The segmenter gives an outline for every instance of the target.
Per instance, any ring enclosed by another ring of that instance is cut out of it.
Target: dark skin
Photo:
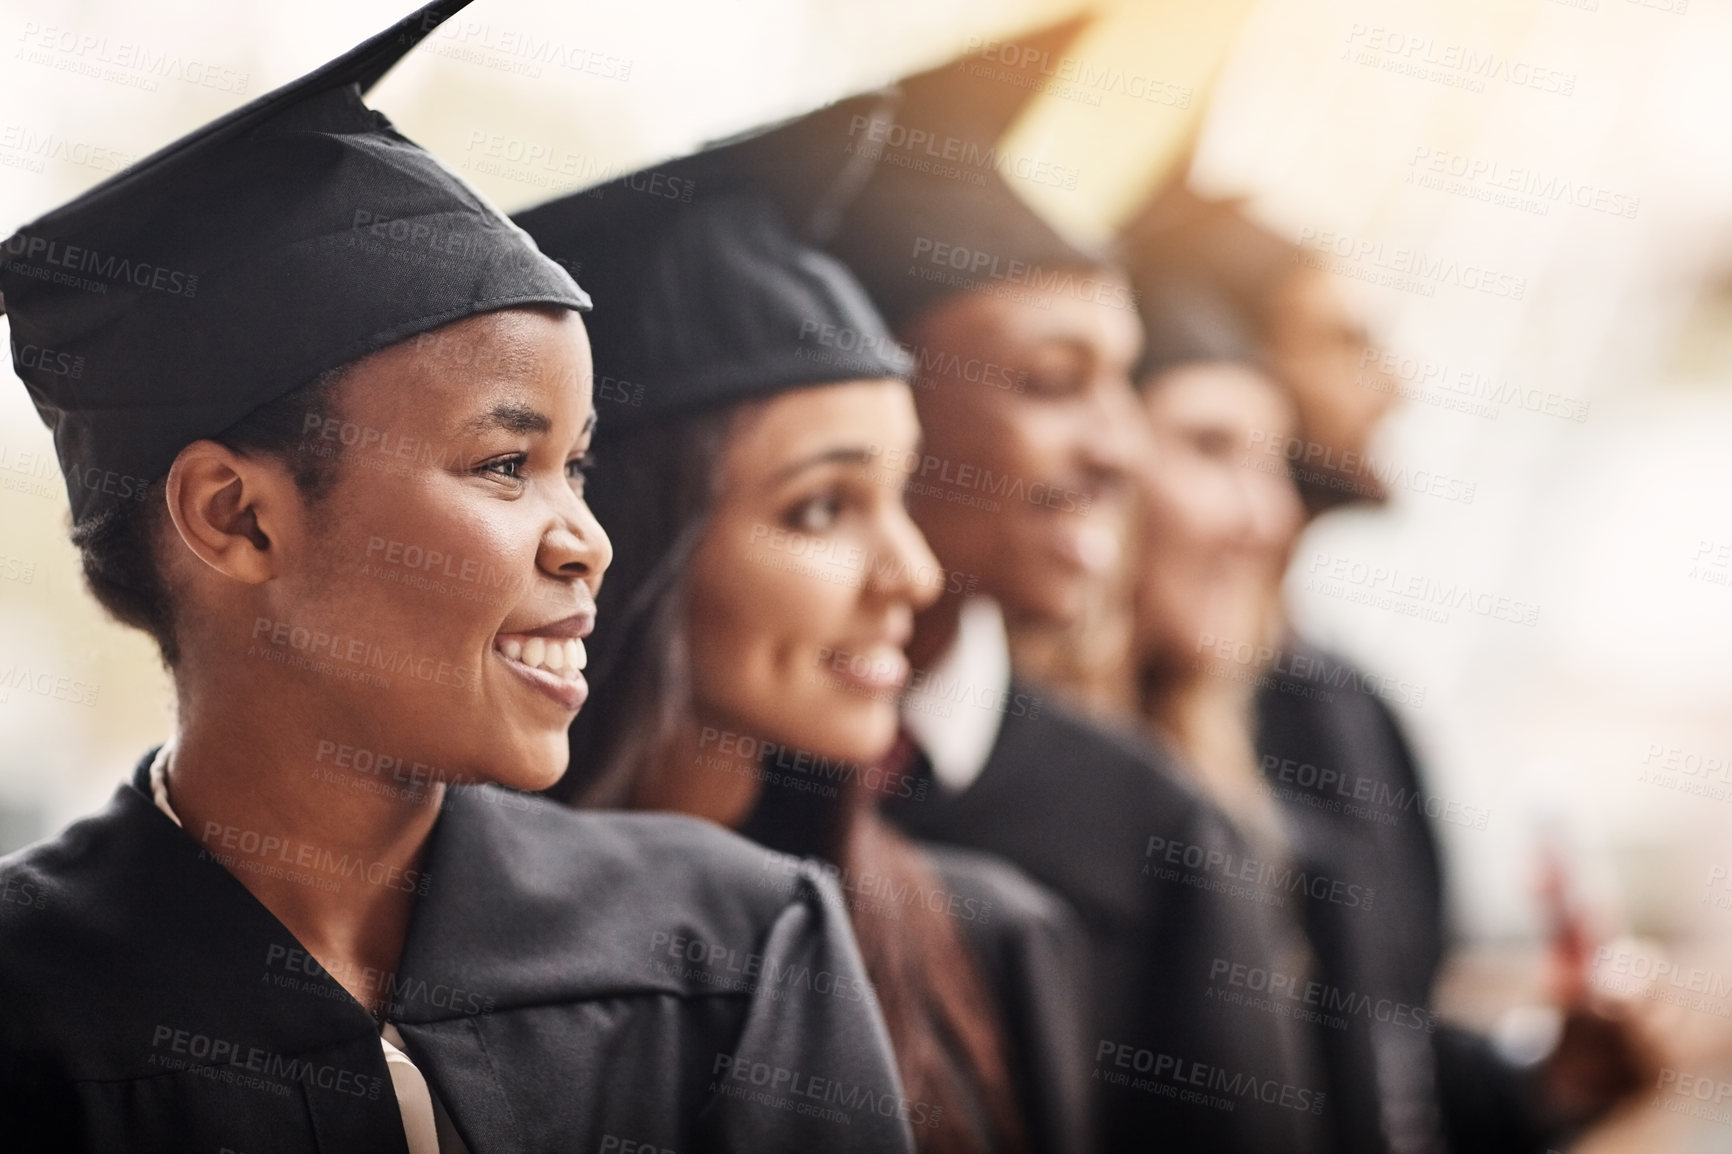
[[[553,784],[567,767],[571,688],[562,702],[506,656],[504,642],[534,636],[562,643],[587,633],[611,546],[583,500],[581,467],[593,424],[588,343],[578,316],[564,310],[514,309],[465,319],[438,330],[444,346],[410,340],[362,360],[338,389],[342,420],[426,445],[432,451],[387,470],[360,451],[338,463],[331,490],[310,502],[283,461],[200,440],[180,451],[166,480],[167,512],[157,552],[173,596],[181,656],[173,671],[180,708],[166,777],[171,802],[189,834],[206,846],[355,998],[376,1013],[386,998],[381,977],[395,971],[415,899],[414,886],[379,882],[418,868],[449,784],[489,782],[531,791]],[[331,783],[320,743],[351,746],[437,769],[419,788],[376,793]],[[385,579],[393,542],[434,550],[496,578],[485,600]],[[260,868],[245,850],[247,834],[369,862],[369,870],[311,885]],[[381,687],[329,672],[363,667],[367,650],[412,655]],[[341,638],[316,652],[303,652],[288,641],[296,627]],[[323,670],[292,662],[291,655],[319,657]]]
[[[1129,376],[1141,348],[1141,329],[1135,313],[1057,293],[1035,293],[1023,300],[966,291],[943,299],[904,327],[903,340],[928,352],[925,361],[953,369],[924,376],[914,393],[925,441],[924,458],[911,483],[908,507],[944,567],[977,582],[976,591],[994,598],[1012,620],[1062,624],[1081,612],[1091,585],[1116,562],[1118,545],[1113,526],[1127,496],[1129,471],[1138,455],[1140,419]],[[909,657],[917,667],[929,667],[955,639],[963,595],[949,590],[918,619]],[[1020,382],[1020,389],[968,377],[966,366],[983,362],[1003,366],[998,379]]]

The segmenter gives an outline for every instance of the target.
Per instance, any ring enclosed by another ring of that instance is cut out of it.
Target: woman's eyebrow
[[[877,454],[876,449],[866,446],[832,448],[792,463],[777,471],[770,480],[771,485],[777,485],[806,470],[830,464],[868,465]]]
[[[537,433],[546,434],[552,430],[554,424],[546,415],[525,405],[510,403],[502,403],[467,422],[464,427],[465,432],[474,433],[485,432],[495,428],[501,428],[514,433]]]

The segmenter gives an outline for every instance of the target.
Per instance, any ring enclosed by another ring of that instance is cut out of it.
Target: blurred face
[[[903,505],[903,488],[920,433],[909,387],[901,381],[883,380],[811,387],[784,393],[742,414],[725,450],[720,491],[712,520],[695,554],[688,582],[689,635],[699,724],[838,759],[869,764],[888,751],[898,728],[897,696],[910,671],[904,652],[916,611],[933,601],[943,580],[936,562]],[[724,818],[742,816],[757,791],[755,781],[734,776],[730,802],[705,806]]]
[[[333,488],[281,535],[282,572],[259,587],[261,599],[244,639],[249,664],[289,680],[282,707],[314,710],[317,727],[345,743],[364,735],[376,754],[434,766],[451,779],[493,781],[524,789],[543,788],[558,779],[568,760],[566,729],[585,698],[583,637],[591,630],[595,595],[611,556],[608,541],[584,504],[581,468],[592,425],[590,349],[580,319],[568,311],[510,310],[469,318],[382,351],[360,363],[338,389],[338,412],[305,414],[301,451],[339,457]]]
[[[1297,410],[1304,437],[1342,453],[1364,454],[1378,424],[1397,399],[1393,380],[1376,368],[1367,331],[1350,312],[1344,299],[1326,273],[1301,266],[1277,294],[1271,327],[1269,352],[1275,371],[1291,391]],[[1371,479],[1367,476],[1356,478],[1356,493]],[[1381,500],[1378,494],[1365,492],[1360,495]]]
[[[1071,620],[1084,606],[1091,584],[1114,565],[1120,548],[1112,522],[1127,494],[1128,469],[1137,454],[1136,404],[1128,375],[1140,350],[1141,332],[1136,313],[1058,293],[1017,300],[977,293],[959,293],[939,303],[903,333],[922,365],[915,397],[927,443],[910,487],[909,507],[945,566],[978,581],[1013,617],[1059,623]]]
[[[1250,451],[1254,431],[1289,434],[1294,420],[1287,400],[1273,382],[1252,368],[1230,363],[1204,363],[1167,370],[1148,383],[1142,398],[1154,447],[1141,474],[1144,499],[1143,552],[1137,589],[1139,629],[1143,651],[1188,662],[1203,635],[1256,642],[1270,595],[1304,515],[1283,460]]]

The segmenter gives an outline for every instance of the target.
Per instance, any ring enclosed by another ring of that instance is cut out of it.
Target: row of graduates
[[[1361,472],[1288,469],[1288,445],[1325,443],[1329,462],[1354,459],[1392,393],[1363,383],[1367,344],[1323,279],[1231,208],[1169,193],[1107,255],[1074,246],[1024,204],[995,169],[924,171],[887,146],[898,126],[991,149],[1033,88],[964,61],[520,214],[514,226],[361,101],[368,86],[463,2],[440,0],[325,68],[218,121],[17,233],[0,272],[18,366],[65,465],[87,581],[105,608],[154,636],[176,681],[180,724],[100,814],[1,864],[0,976],[16,1009],[0,1027],[0,1112],[24,1149],[455,1150],[1404,1151],[1539,1149],[1616,1097],[1626,1070],[1518,1070],[1429,1012],[1443,946],[1439,869],[1419,776],[1379,682],[1291,637],[1279,620],[1278,576],[1307,513],[1378,493]],[[100,287],[106,255],[196,274],[196,299],[125,277]],[[1580,1012],[1574,1044],[1619,1056],[1617,1029]],[[75,382],[17,354],[38,345],[86,357]],[[1339,805],[1342,780],[1384,799],[1374,815]],[[141,502],[90,476],[140,479]]]

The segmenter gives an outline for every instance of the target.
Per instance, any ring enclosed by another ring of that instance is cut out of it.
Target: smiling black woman
[[[211,124],[13,235],[0,274],[15,347],[51,347],[84,358],[77,383],[20,358],[15,364],[57,442],[88,585],[109,612],[155,638],[177,689],[177,726],[100,813],[0,862],[0,887],[30,899],[0,906],[0,1121],[10,1150],[490,1151],[511,1149],[905,1150],[911,1141],[887,1038],[834,884],[807,866],[790,872],[738,837],[682,817],[576,814],[529,796],[565,772],[568,728],[586,698],[584,642],[612,547],[584,501],[582,472],[595,422],[583,291],[526,236],[361,101],[367,87],[465,1],[436,2],[318,71]],[[685,959],[742,958],[740,980],[715,985]],[[824,1096],[821,1110],[758,1091],[762,1075]]]

